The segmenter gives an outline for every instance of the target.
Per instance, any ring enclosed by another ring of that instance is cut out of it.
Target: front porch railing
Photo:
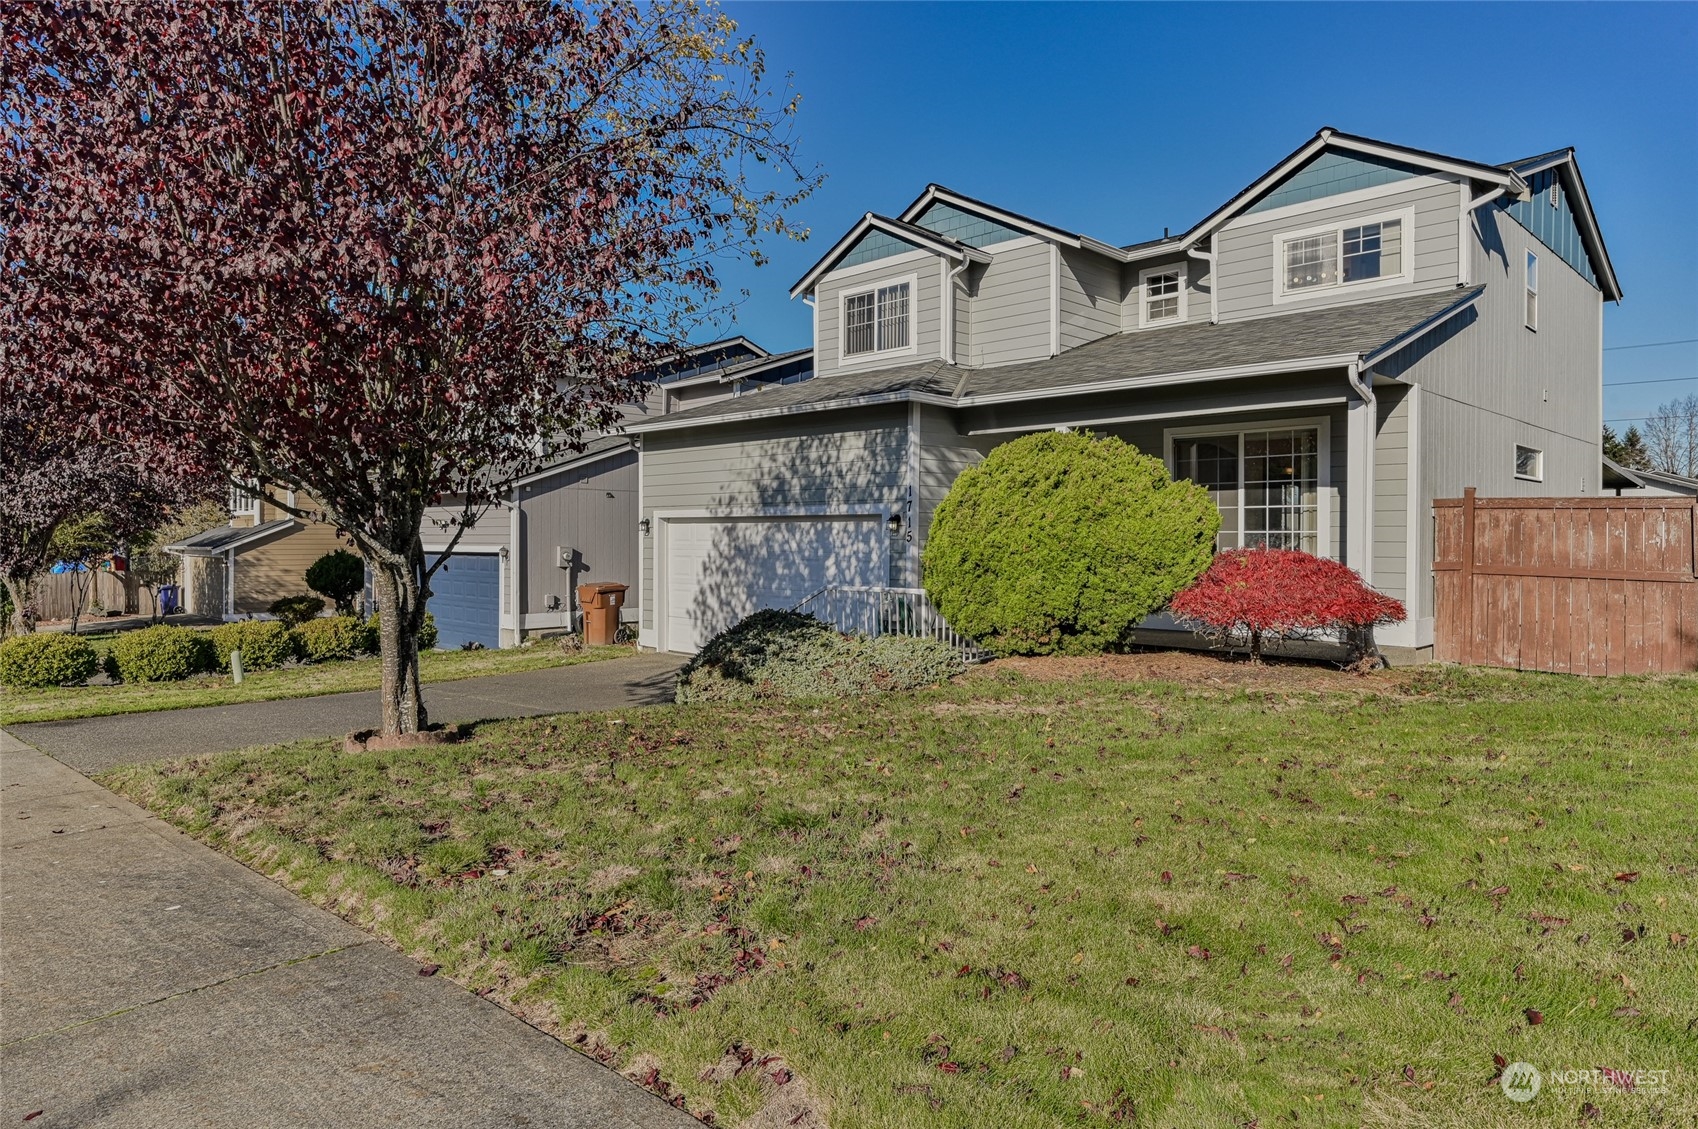
[[[843,632],[874,637],[890,635],[935,639],[957,650],[969,662],[987,661],[991,656],[973,641],[950,627],[922,589],[863,586],[828,586],[809,595],[791,610],[811,615]]]

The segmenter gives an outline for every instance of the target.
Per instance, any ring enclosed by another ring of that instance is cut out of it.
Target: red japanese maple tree
[[[1268,640],[1341,635],[1359,656],[1372,649],[1371,628],[1402,621],[1406,614],[1403,604],[1368,587],[1356,572],[1339,562],[1292,549],[1231,549],[1218,554],[1202,576],[1171,599],[1169,610],[1178,621],[1235,646],[1247,646],[1252,660],[1259,662]]]
[[[10,386],[66,389],[110,430],[161,435],[241,479],[303,492],[303,508],[344,529],[371,567],[381,621],[384,732],[423,728],[416,647],[432,573],[420,545],[427,508],[446,502],[455,508],[440,537],[452,549],[463,529],[506,494],[508,483],[616,421],[616,406],[640,395],[639,371],[721,313],[716,261],[758,254],[761,237],[790,231],[784,216],[819,180],[796,162],[787,126],[796,104],[775,96],[760,50],[712,7],[694,3],[412,3],[405,0],[180,0],[147,4],[10,4],[0,51],[0,320],[0,373]]]

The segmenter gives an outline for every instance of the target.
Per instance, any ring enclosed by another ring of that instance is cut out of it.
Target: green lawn
[[[228,674],[205,675],[178,682],[101,685],[37,690],[0,689],[0,725],[283,699],[379,688],[381,681],[379,659],[373,657],[356,660],[310,664],[250,673],[236,686]],[[421,655],[421,680],[431,683],[562,666],[633,654],[631,646],[609,646],[573,654],[545,642],[517,648],[475,651],[432,651]],[[114,636],[95,636],[90,640],[102,654]]]
[[[1698,887],[1698,678],[1603,680],[1445,670],[1244,686],[1035,679],[995,665],[946,688],[909,697],[765,708],[659,708],[488,724],[463,746],[349,757],[328,741],[122,770],[105,781],[198,836],[485,993],[722,1126],[762,1113],[759,1125],[860,1127],[1573,1125],[1596,1112],[1606,1126],[1691,1125],[1698,1113]],[[1495,1084],[1494,1054],[1545,1070],[1546,1088],[1528,1105],[1511,1104]],[[1670,1070],[1665,1088],[1559,1085],[1557,1070]]]

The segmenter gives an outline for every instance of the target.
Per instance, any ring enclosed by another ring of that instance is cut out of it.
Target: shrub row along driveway
[[[376,692],[356,692],[308,698],[9,726],[17,737],[84,772],[99,772],[120,764],[233,750],[255,745],[337,735],[377,725],[380,715]],[[425,686],[425,701],[434,721],[451,723],[670,702],[673,694],[673,675],[682,659],[673,655],[649,655]]]

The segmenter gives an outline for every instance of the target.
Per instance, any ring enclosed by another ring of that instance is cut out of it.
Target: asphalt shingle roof
[[[977,397],[1083,389],[1106,382],[1259,365],[1274,365],[1311,358],[1367,355],[1479,293],[1483,286],[1218,324],[1201,322],[1113,335],[1043,360],[990,368],[954,366],[935,359],[866,373],[824,375],[796,385],[774,387],[657,418],[654,422],[667,425],[787,409],[818,410],[846,406],[865,397],[917,392],[971,403]]]
[[[171,544],[168,548],[175,550],[188,551],[193,555],[214,554],[242,544],[265,539],[275,533],[280,533],[296,525],[294,519],[282,518],[247,527],[218,526]]]

